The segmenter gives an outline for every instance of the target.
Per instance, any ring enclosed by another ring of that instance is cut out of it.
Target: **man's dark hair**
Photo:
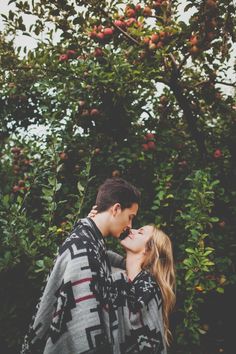
[[[97,196],[96,200],[97,210],[98,212],[102,212],[107,210],[116,203],[118,203],[121,205],[121,209],[130,208],[133,203],[140,204],[140,193],[138,189],[131,184],[125,180],[121,178],[109,178],[99,187]]]

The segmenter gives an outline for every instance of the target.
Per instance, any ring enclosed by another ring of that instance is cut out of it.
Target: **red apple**
[[[224,220],[221,221],[217,224],[222,228],[224,228],[226,224]]]
[[[103,54],[103,50],[99,47],[98,47],[96,48],[95,49],[93,55],[96,57],[102,57],[104,53]]]
[[[68,159],[68,155],[64,152],[60,152],[59,155],[60,159],[63,160],[67,160]]]
[[[158,43],[159,39],[159,35],[157,34],[152,34],[151,39],[152,42],[154,43]]]
[[[194,46],[195,45],[199,44],[198,43],[198,39],[196,35],[194,35],[190,37],[189,43]]]
[[[145,45],[149,45],[150,39],[149,37],[145,37],[143,38],[143,42]]]
[[[100,32],[98,33],[97,34],[97,39],[102,42],[103,40],[104,42],[105,37],[104,33]]]
[[[95,148],[94,150],[94,154],[96,154],[96,155],[100,153],[101,151],[101,149],[99,148]]]
[[[19,154],[21,152],[21,148],[17,147],[13,147],[11,150],[11,152],[15,154]]]
[[[144,151],[148,151],[149,149],[147,144],[142,144],[142,150]]]
[[[70,57],[76,55],[76,51],[74,50],[67,50],[67,55]]]
[[[220,149],[216,149],[214,152],[213,156],[215,157],[213,158],[218,158],[222,157],[222,151]]]
[[[96,39],[97,37],[97,32],[95,31],[93,31],[89,33],[90,38],[92,39]]]
[[[70,57],[66,54],[61,54],[59,57],[59,61],[67,61],[69,58]]]
[[[166,36],[166,32],[162,31],[159,31],[159,35],[160,39],[164,39]]]
[[[124,21],[119,20],[115,20],[114,23],[114,25],[121,28],[121,29],[125,29],[126,27],[126,25]]]
[[[14,193],[16,193],[21,190],[21,187],[17,185],[14,185],[12,189]]]
[[[154,141],[148,141],[147,145],[149,150],[155,150],[156,149],[156,145]]]
[[[137,4],[135,7],[136,12],[137,11],[140,11],[142,8],[140,4]]]
[[[100,113],[100,112],[97,108],[93,108],[92,110],[91,108],[90,115],[90,116],[95,117],[97,117]]]
[[[131,8],[128,8],[126,11],[126,15],[130,18],[134,17],[136,14],[135,10]]]
[[[148,140],[156,138],[155,137],[153,133],[147,133],[145,136],[145,140]]]
[[[126,26],[129,27],[133,25],[135,22],[136,24],[136,19],[134,18],[129,18],[129,19],[125,21]]]
[[[105,36],[109,36],[108,37],[113,35],[113,29],[111,28],[105,28],[103,31],[103,33]]]

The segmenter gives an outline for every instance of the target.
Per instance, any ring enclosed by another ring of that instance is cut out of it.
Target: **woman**
[[[119,271],[113,273],[110,279],[108,308],[115,309],[116,315],[113,311],[109,314],[113,329],[112,334],[114,345],[114,353],[149,353],[166,354],[166,347],[170,344],[171,334],[169,328],[169,315],[174,306],[175,300],[174,288],[175,284],[175,278],[172,247],[171,242],[168,236],[154,225],[147,225],[137,230],[131,229],[128,236],[120,241],[126,252],[126,273]],[[122,264],[121,259],[108,251],[112,265]]]

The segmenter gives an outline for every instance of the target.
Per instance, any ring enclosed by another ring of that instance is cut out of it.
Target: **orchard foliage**
[[[182,1],[116,1],[36,0],[26,1],[10,0],[8,15],[1,15],[6,27],[0,35],[0,66],[1,163],[0,167],[1,189],[0,221],[1,239],[0,261],[1,281],[5,286],[0,295],[0,300],[5,306],[0,318],[6,325],[0,336],[5,345],[15,348],[21,341],[31,315],[43,277],[52,265],[57,249],[69,233],[75,221],[86,214],[94,203],[97,187],[107,177],[121,176],[137,185],[142,192],[142,203],[137,224],[155,222],[169,233],[174,245],[178,281],[176,314],[173,327],[176,348],[174,352],[191,353],[192,343],[197,348],[205,331],[202,326],[199,305],[208,294],[214,292],[223,293],[225,286],[235,283],[234,263],[236,254],[234,237],[235,225],[236,142],[234,88],[236,84],[225,79],[234,47],[235,34],[233,1],[199,0],[186,2],[185,11],[192,14],[188,22],[181,20],[178,9]],[[37,41],[36,49],[14,48],[14,40],[20,34]],[[29,132],[33,124],[48,129],[42,138]],[[232,94],[225,94],[224,87],[232,87]],[[111,239],[108,245],[120,249]],[[17,291],[21,295],[16,303],[14,295]],[[36,295],[31,300],[30,290]],[[25,302],[27,314],[24,319]],[[13,294],[6,299],[6,293]]]

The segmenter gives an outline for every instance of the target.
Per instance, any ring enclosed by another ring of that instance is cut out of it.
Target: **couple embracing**
[[[172,248],[170,240],[165,233],[153,225],[147,225],[137,229],[132,229],[132,220],[136,216],[140,201],[140,192],[128,182],[120,178],[112,178],[105,181],[99,188],[96,201],[96,209],[92,209],[88,217],[80,220],[75,226],[73,231],[60,248],[52,270],[49,276],[42,296],[36,310],[29,332],[25,338],[21,353],[26,354],[125,354],[145,353],[166,354],[170,339],[169,322],[169,315],[175,301],[174,289],[175,281]],[[111,251],[107,251],[104,239],[108,236],[112,236],[118,239],[126,252],[125,258]],[[120,236],[124,230],[128,231],[122,239]],[[117,271],[111,273],[111,267]]]

